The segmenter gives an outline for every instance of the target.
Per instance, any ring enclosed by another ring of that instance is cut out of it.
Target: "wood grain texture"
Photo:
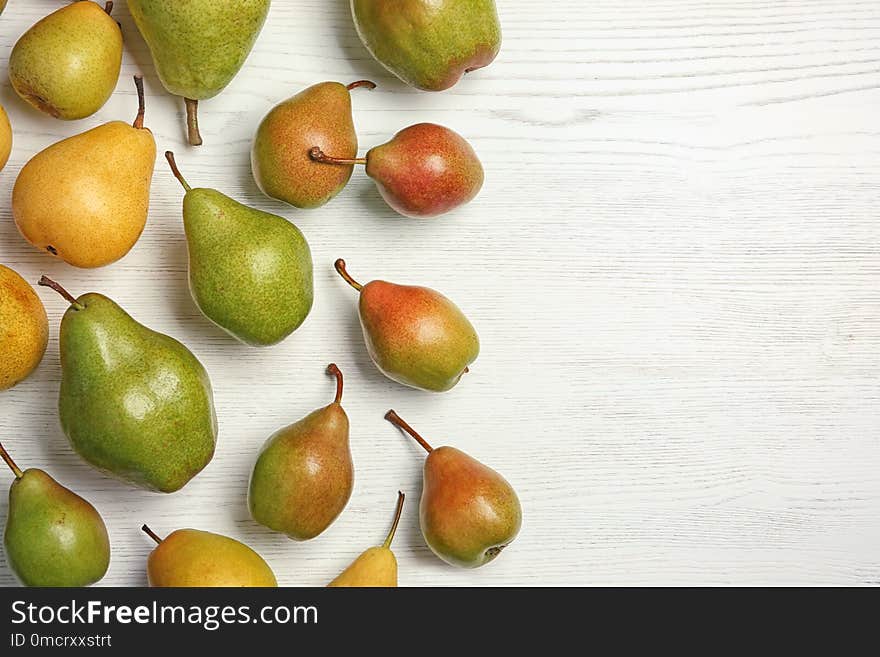
[[[252,56],[225,93],[202,106],[203,148],[184,147],[181,103],[165,94],[123,2],[117,8],[127,44],[118,91],[98,115],[70,125],[28,111],[5,83],[0,95],[15,128],[14,154],[0,181],[0,260],[33,281],[44,271],[75,291],[101,290],[141,320],[182,340],[203,360],[214,381],[221,431],[217,456],[208,469],[181,492],[166,497],[139,492],[95,472],[74,454],[60,431],[55,408],[59,379],[57,328],[64,304],[43,290],[52,330],[47,356],[35,376],[0,397],[1,438],[22,465],[42,466],[96,504],[109,523],[114,557],[104,584],[142,585],[150,543],[137,529],[146,520],[160,533],[185,525],[231,534],[261,551],[286,585],[322,585],[387,531],[398,487],[410,495],[396,544],[402,585],[689,584],[880,584],[880,130],[880,5],[874,0],[641,0],[500,1],[505,41],[499,60],[444,94],[414,93],[387,75],[360,46],[344,0],[276,0]],[[173,148],[190,183],[218,188],[237,199],[291,218],[310,240],[316,265],[316,304],[305,326],[279,347],[259,351],[240,346],[200,317],[185,288],[186,253],[180,218],[181,190],[159,160],[147,230],[123,261],[99,271],[77,271],[29,248],[14,229],[8,201],[15,176],[29,156],[60,138],[133,112],[135,72],[143,72],[148,92],[147,122],[162,149]],[[362,147],[375,145],[410,123],[435,120],[470,138],[488,170],[486,186],[476,202],[447,218],[425,222],[402,219],[389,210],[361,172],[342,195],[320,211],[299,212],[263,197],[252,182],[247,152],[257,122],[271,106],[312,82],[368,78],[381,87],[353,98]],[[345,370],[357,478],[351,505],[326,535],[303,545],[272,535],[250,521],[245,503],[246,483],[258,449],[270,432],[330,400],[334,383],[322,370],[332,360]],[[428,284],[456,299],[482,334],[482,354],[463,384],[440,397],[407,390],[383,378],[370,363],[360,338],[352,292],[334,274],[331,262],[343,255],[355,276]],[[452,570],[429,553],[417,529],[420,451],[381,418],[391,406],[436,443],[450,442],[500,470],[519,489],[524,507],[524,531],[503,557],[480,571]],[[5,61],[17,36],[58,2],[12,2],[0,21],[0,61]],[[0,585],[15,582],[0,559]]]

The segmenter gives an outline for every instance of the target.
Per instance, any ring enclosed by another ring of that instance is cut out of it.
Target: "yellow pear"
[[[77,267],[92,268],[107,265],[121,258],[131,249],[142,233],[147,219],[151,181],[156,157],[156,145],[152,132],[143,126],[144,108],[142,79],[135,76],[139,99],[139,113],[132,126],[120,121],[110,122],[56,143],[34,156],[21,170],[13,189],[12,212],[19,231],[33,245],[52,254]]]
[[[400,519],[405,496],[403,492],[398,492],[398,500],[395,515],[392,526],[383,545],[367,549],[338,576],[327,586],[332,587],[398,587],[398,567],[396,557],[390,548]]]
[[[164,539],[154,533],[146,524],[142,528],[158,545],[149,555],[147,565],[148,580],[151,587],[277,587],[277,581],[271,569],[261,556],[245,544],[225,536],[209,532],[191,529],[181,529],[173,532]]]
[[[4,168],[11,152],[13,138],[11,125],[7,114],[4,108],[0,104],[0,171]]]
[[[32,287],[16,272],[0,264],[0,390],[8,389],[29,375],[39,364],[44,354],[48,339],[48,322],[44,306]]]

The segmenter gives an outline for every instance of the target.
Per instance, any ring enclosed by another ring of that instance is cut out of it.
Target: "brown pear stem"
[[[77,301],[75,297],[68,292],[58,283],[44,275],[42,275],[38,282],[38,285],[49,287],[61,295],[64,299],[68,301],[73,308],[77,310],[83,310],[86,308]]]
[[[309,156],[313,161],[324,164],[341,165],[367,165],[367,158],[338,158],[329,156],[324,153],[320,147],[314,146],[309,151]]]
[[[393,410],[389,410],[384,417],[390,422],[407,433],[413,438],[429,453],[433,452],[433,447],[423,438]]]
[[[158,544],[162,543],[163,539],[160,537],[148,527],[149,526],[145,524],[141,526],[141,530],[145,533],[151,538]]]
[[[203,141],[199,131],[198,118],[198,100],[184,98],[185,102],[187,117],[187,121],[188,141],[190,145],[197,146],[202,145]]]
[[[176,163],[175,157],[173,151],[166,151],[165,156],[173,174],[187,192],[191,190],[190,186],[182,175]]]
[[[375,89],[377,85],[373,82],[368,80],[358,80],[360,81],[353,82],[346,87],[348,91],[351,91],[358,88],[365,88],[369,90]]]
[[[5,449],[0,442],[0,456],[2,458],[12,471],[17,479],[20,479],[23,473]]]
[[[394,520],[390,530],[383,544],[383,547],[390,548],[396,532],[402,514],[402,510],[405,498],[405,494],[401,491],[398,491],[398,497]]]
[[[136,87],[138,98],[138,112],[132,126],[137,129],[143,129],[145,110],[145,101],[143,79],[141,75],[134,75],[134,82]]]
[[[336,393],[334,403],[338,404],[341,403],[343,391],[343,376],[341,371],[337,365],[332,362],[327,368],[327,372],[335,376],[336,378]]]
[[[357,291],[361,291],[364,287],[352,278],[347,271],[345,261],[340,258],[335,261],[334,265],[336,270],[347,283]]]
[[[114,2],[111,0],[109,0],[105,3],[104,10],[107,15],[110,15],[112,11],[114,6]]]

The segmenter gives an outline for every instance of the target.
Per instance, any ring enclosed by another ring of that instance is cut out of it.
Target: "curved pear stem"
[[[197,146],[202,145],[203,141],[199,131],[198,118],[198,100],[185,98],[185,103],[187,116],[187,120],[188,141],[190,145]]]
[[[187,192],[191,190],[190,186],[182,175],[176,163],[175,157],[173,151],[166,151],[165,156],[173,174]]]
[[[365,88],[369,90],[375,89],[377,85],[373,82],[368,80],[358,80],[360,81],[353,82],[346,87],[348,91],[351,91],[358,88]]]
[[[343,376],[341,371],[335,363],[331,363],[327,368],[327,372],[335,376],[336,378],[336,393],[334,403],[338,404],[341,403],[343,391]]]
[[[85,306],[78,302],[75,297],[68,292],[58,283],[44,275],[42,275],[38,282],[38,285],[48,287],[54,290],[58,293],[76,310],[84,310]]]
[[[17,479],[21,478],[23,473],[5,449],[0,442],[0,456],[2,458],[12,471]]]
[[[111,0],[109,0],[105,3],[104,10],[107,15],[110,15],[112,11],[114,6],[114,2]]]
[[[138,99],[138,112],[132,126],[137,129],[143,129],[145,110],[145,100],[143,83],[143,79],[141,75],[134,75],[134,82],[136,87]]]
[[[145,524],[141,526],[141,530],[145,533],[151,538],[158,544],[162,543],[163,539],[160,537],[148,527],[149,526]]]
[[[433,452],[433,447],[421,436],[393,410],[389,410],[384,417],[390,422],[407,433],[413,438],[429,453]]]
[[[347,271],[345,262],[342,258],[335,260],[334,266],[336,270],[347,283],[357,291],[361,291],[364,287],[351,277]]]
[[[405,498],[405,494],[401,491],[398,491],[398,497],[394,520],[390,530],[383,544],[383,547],[390,548],[396,532],[402,514],[402,510]]]
[[[367,165],[367,158],[338,158],[329,156],[324,153],[320,147],[316,146],[309,149],[309,157],[315,162],[324,164],[341,165]]]

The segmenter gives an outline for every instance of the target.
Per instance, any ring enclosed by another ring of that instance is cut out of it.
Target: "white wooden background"
[[[180,493],[164,496],[141,492],[96,473],[71,451],[55,416],[60,372],[56,329],[65,304],[54,293],[40,289],[51,321],[51,345],[36,375],[0,397],[0,437],[22,466],[41,466],[96,504],[108,522],[114,551],[105,584],[142,585],[150,542],[137,528],[145,521],[161,534],[186,525],[244,539],[266,557],[284,585],[322,585],[387,530],[398,487],[410,495],[396,545],[402,585],[682,584],[880,584],[880,130],[880,7],[876,0],[557,0],[500,0],[505,43],[498,61],[442,95],[413,92],[385,73],[363,49],[352,27],[346,0],[276,0],[252,56],[225,93],[201,106],[203,148],[184,147],[180,101],[165,94],[123,1],[117,4],[127,46],[118,91],[98,115],[69,125],[25,108],[4,80],[0,97],[15,127],[14,152],[0,179],[0,260],[34,281],[45,271],[75,292],[108,293],[145,324],[181,339],[202,359],[212,376],[221,429],[217,454],[210,466]],[[186,250],[180,219],[181,189],[158,160],[149,223],[141,241],[123,261],[101,270],[76,270],[28,247],[12,225],[8,201],[15,176],[27,158],[55,141],[111,119],[132,119],[136,102],[130,76],[143,72],[148,92],[147,120],[161,151],[172,147],[188,180],[293,219],[311,242],[316,268],[316,304],[309,320],[291,339],[273,349],[255,350],[239,345],[198,314],[185,286]],[[354,93],[356,121],[364,148],[379,143],[404,126],[423,120],[447,124],[472,140],[487,169],[487,184],[477,201],[451,216],[427,223],[405,219],[389,211],[362,172],[338,198],[320,211],[297,211],[263,197],[252,182],[248,154],[253,130],[268,108],[313,82],[365,78],[379,82],[377,91]],[[271,432],[330,400],[334,383],[322,370],[332,360],[345,370],[357,480],[350,506],[326,534],[304,545],[270,533],[250,520],[244,497],[257,449]],[[342,255],[356,277],[426,284],[447,293],[470,315],[482,337],[482,353],[465,382],[439,397],[402,388],[375,371],[361,343],[353,292],[334,273],[331,262]],[[477,572],[449,568],[427,551],[416,524],[422,453],[381,417],[391,406],[437,444],[452,443],[502,471],[521,493],[525,517],[522,535],[500,559]],[[13,0],[0,20],[0,62],[26,27],[60,4],[53,0]],[[0,584],[15,582],[0,559]]]

